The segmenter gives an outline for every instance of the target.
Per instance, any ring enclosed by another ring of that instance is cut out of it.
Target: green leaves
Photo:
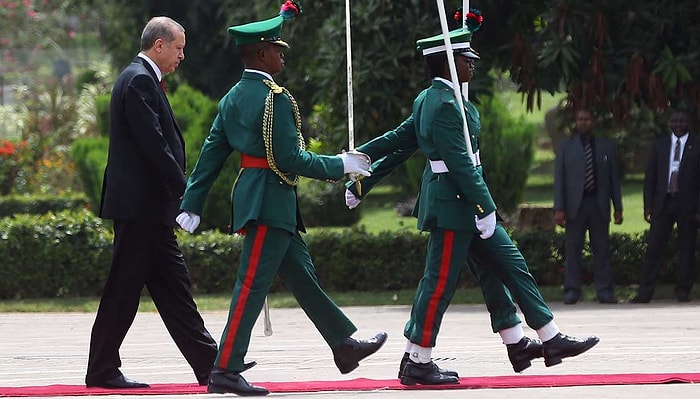
[[[537,56],[539,66],[543,68],[554,68],[562,80],[567,80],[578,75],[581,68],[580,62],[581,58],[579,50],[574,47],[574,42],[569,35],[560,36],[552,34],[550,40],[546,41]]]
[[[687,66],[693,58],[697,58],[697,54],[675,56],[667,45],[661,53],[661,58],[652,72],[660,75],[666,92],[670,92],[676,88],[679,84],[690,82],[693,78]]]

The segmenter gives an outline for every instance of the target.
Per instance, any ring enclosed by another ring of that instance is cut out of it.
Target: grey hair
[[[156,40],[160,38],[164,39],[166,43],[172,42],[175,38],[174,33],[176,29],[185,32],[185,30],[183,26],[169,17],[161,16],[154,17],[149,20],[144,29],[141,36],[141,46],[140,51],[145,51],[151,49],[155,43]]]

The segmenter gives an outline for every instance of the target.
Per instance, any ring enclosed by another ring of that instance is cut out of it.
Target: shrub
[[[109,141],[108,137],[101,137],[97,138],[85,138],[74,140],[72,147],[72,155],[86,195],[89,200],[91,208],[96,212],[99,210],[101,199],[103,177],[105,168],[107,161]]]
[[[58,296],[96,296],[100,293],[110,265],[112,234],[98,218],[85,210],[39,215],[17,215],[0,219],[0,299],[47,298]],[[304,236],[313,259],[320,284],[328,291],[383,291],[415,288],[423,273],[427,235],[414,232],[386,232],[378,234],[369,234],[362,230],[345,229],[340,231],[322,231]],[[242,237],[213,231],[192,235],[179,231],[178,241],[191,273],[194,294],[211,293],[230,293],[234,283],[242,246]],[[514,232],[513,236],[527,261],[533,275],[541,286],[560,286],[563,281],[563,232],[536,232],[522,233]],[[640,261],[645,249],[644,234],[611,234],[613,272],[616,285],[637,284]],[[674,283],[675,245],[669,245],[664,255],[659,279],[660,283]],[[584,251],[584,282],[592,283],[591,257],[587,247]],[[470,273],[463,273],[460,287],[474,286],[475,282]],[[284,283],[278,279],[273,284],[272,291],[285,291]]]
[[[110,108],[111,94],[103,94],[96,97],[95,101],[97,128],[99,135],[105,137],[109,137],[109,112]]]
[[[304,222],[307,227],[320,226],[350,226],[360,221],[361,213],[356,210],[349,210],[345,205],[344,199],[345,185],[341,182],[329,182],[306,178],[300,178],[298,190],[298,203]]]
[[[534,144],[535,128],[533,124],[526,122],[523,116],[517,119],[512,117],[501,100],[496,95],[487,99],[480,108],[482,125],[481,138],[481,158],[484,166],[485,176],[490,191],[499,208],[509,214],[515,212],[523,197],[528,176],[534,155]]]
[[[2,140],[0,143],[0,195],[7,195],[16,190],[18,185],[26,186],[26,177],[31,162],[31,149],[28,147],[26,139],[17,143],[7,140]]]
[[[101,221],[86,210],[79,211],[66,211],[55,214],[35,215],[17,215],[11,218],[0,219],[0,297],[4,299],[41,298],[49,298],[59,296],[95,296],[100,294],[109,265],[112,236],[103,226]]]
[[[57,213],[64,210],[72,210],[76,211],[88,207],[88,200],[83,194],[72,194],[64,196],[49,196],[45,195],[25,196],[6,196],[0,197],[0,217],[11,216],[17,214],[44,214],[48,212]]]

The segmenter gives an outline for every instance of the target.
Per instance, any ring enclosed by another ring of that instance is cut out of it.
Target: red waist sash
[[[266,158],[261,158],[255,157],[245,154],[241,154],[241,168],[256,168],[271,169]]]

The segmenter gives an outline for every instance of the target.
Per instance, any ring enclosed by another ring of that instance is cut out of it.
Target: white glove
[[[339,156],[343,162],[344,172],[346,174],[350,174],[351,180],[354,175],[371,176],[370,170],[371,162],[369,155],[354,150],[347,152],[343,151]]]
[[[195,231],[200,223],[201,217],[193,213],[186,211],[184,211],[176,217],[176,221],[180,226],[183,230],[188,231],[191,235]]]
[[[360,204],[361,200],[356,197],[350,190],[346,189],[345,192],[345,201],[346,205],[349,209],[353,209],[357,207]]]
[[[496,225],[497,220],[496,219],[496,215],[495,210],[480,220],[475,214],[475,221],[477,229],[481,232],[480,237],[485,240],[491,237],[494,233]]]

